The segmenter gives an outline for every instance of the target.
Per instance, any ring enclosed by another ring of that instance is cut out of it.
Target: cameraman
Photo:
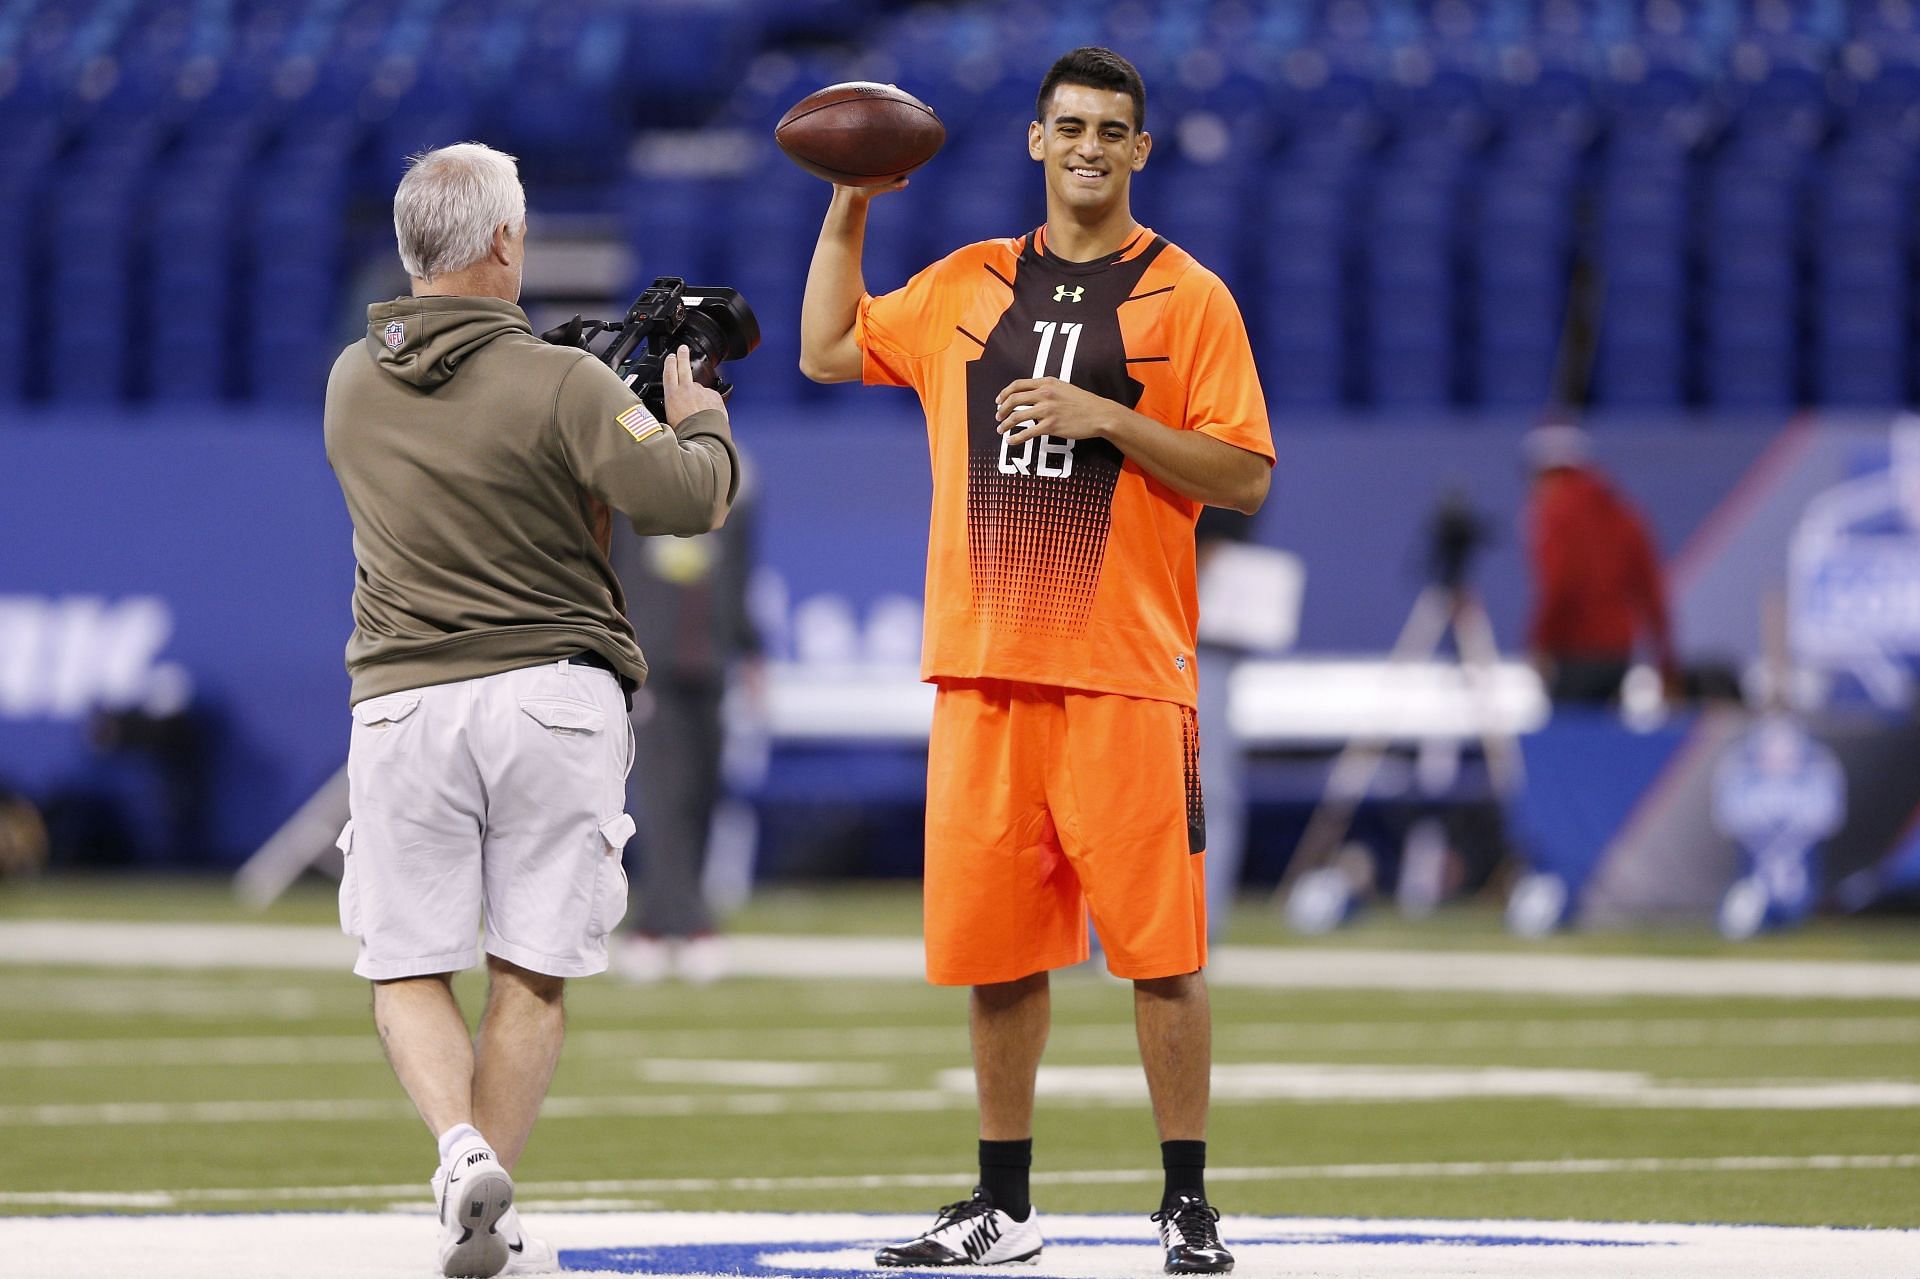
[[[448,1276],[558,1269],[552,1249],[521,1234],[509,1174],[526,1143],[562,1046],[564,979],[605,970],[607,936],[626,910],[621,850],[633,831],[622,784],[632,758],[626,699],[646,673],[607,554],[614,508],[641,534],[701,534],[724,522],[739,475],[722,397],[694,381],[685,347],[665,364],[665,426],[592,354],[539,341],[519,308],[526,206],[513,158],[471,142],[415,156],[394,197],[395,228],[414,296],[369,307],[367,337],[341,354],[330,376],[325,409],[326,448],[353,521],[357,574],[347,658],[353,713],[342,927],[362,940],[355,972],[372,981],[375,1025],[396,1075],[440,1145],[441,1269]],[[470,1039],[449,979],[474,964],[476,927],[484,917],[490,988],[477,1042]]]

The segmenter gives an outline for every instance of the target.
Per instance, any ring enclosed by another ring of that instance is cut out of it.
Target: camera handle
[[[567,321],[543,332],[540,336],[542,340],[551,344],[577,347],[591,352],[591,341],[606,333],[621,333],[626,327],[622,321],[585,320],[578,314]]]

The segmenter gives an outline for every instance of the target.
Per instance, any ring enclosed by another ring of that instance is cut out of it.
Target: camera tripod
[[[1504,797],[1517,792],[1525,777],[1517,738],[1500,728],[1493,712],[1493,681],[1500,659],[1490,620],[1477,595],[1465,583],[1465,555],[1421,590],[1386,661],[1389,670],[1435,659],[1450,633],[1495,794]],[[1387,729],[1349,741],[1334,759],[1321,797],[1275,891],[1275,901],[1283,905],[1301,879],[1332,865],[1397,736]]]

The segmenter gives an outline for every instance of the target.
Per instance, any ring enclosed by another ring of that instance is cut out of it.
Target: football
[[[809,172],[836,184],[859,187],[880,185],[910,173],[931,158],[945,141],[945,128],[931,108],[895,86],[870,82],[850,82],[825,87],[802,99],[786,112],[775,129],[775,139],[788,156]]]

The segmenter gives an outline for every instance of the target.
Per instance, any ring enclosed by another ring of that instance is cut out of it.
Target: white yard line
[[[1782,1110],[1901,1109],[1920,1107],[1920,1082],[1902,1079],[1662,1081],[1642,1072],[1494,1067],[1287,1063],[1215,1063],[1212,1072],[1212,1099],[1217,1106],[1261,1102],[1397,1103],[1505,1098],[1547,1099],[1603,1107]],[[1137,1066],[1061,1066],[1042,1066],[1037,1091],[1051,1105],[1093,1105],[1102,1102],[1145,1104],[1148,1096],[1144,1075]],[[940,1071],[935,1080],[945,1090],[973,1095],[973,1073],[966,1068]]]
[[[65,1103],[0,1106],[0,1128],[325,1122],[360,1122],[408,1118],[414,1113],[403,1097],[381,1100],[356,1098],[240,1101]],[[865,1112],[904,1113],[972,1108],[973,1097],[935,1090],[892,1091],[760,1092],[549,1097],[540,1111],[546,1119],[640,1118],[709,1115],[853,1114]]]
[[[1216,1025],[1213,1038],[1217,1053],[1327,1050],[1677,1048],[1904,1045],[1920,1043],[1920,1017],[1893,1017],[1484,1019],[1440,1022],[1418,1021],[1293,1022]],[[637,1030],[587,1030],[570,1033],[565,1051],[568,1059],[635,1060],[652,1057],[724,1059],[742,1053],[848,1058],[892,1056],[951,1057],[966,1051],[963,1027],[851,1026]],[[0,1042],[0,1069],[124,1068],[132,1060],[144,1067],[380,1064],[378,1043],[370,1032],[341,1035],[294,1035],[24,1039]],[[1134,1051],[1136,1040],[1131,1021],[1056,1025],[1049,1039],[1055,1052]]]
[[[1920,963],[1565,955],[1521,951],[1441,953],[1405,950],[1230,946],[1220,948],[1208,976],[1215,986],[1275,989],[1363,989],[1603,996],[1663,996],[1920,1000]],[[0,963],[197,969],[226,968],[347,971],[355,944],[332,927],[38,920],[0,923]],[[918,979],[922,974],[922,949],[918,939],[746,936],[730,938],[732,969],[740,977],[795,979]]]
[[[18,1012],[61,1012],[111,1017],[156,1015],[198,1020],[263,1018],[284,1022],[308,1021],[321,1013],[323,1003],[320,993],[310,988],[272,988],[113,971],[109,976],[36,976],[32,981],[0,981],[0,1009]]]
[[[1365,989],[1594,996],[1663,996],[1920,1000],[1920,963],[1716,959],[1712,958],[1548,955],[1521,951],[1498,953],[1439,953],[1416,951],[1223,947],[1208,978],[1213,985],[1271,988]]]
[[[643,1082],[662,1084],[689,1084],[764,1089],[806,1089],[828,1087],[878,1086],[887,1082],[891,1072],[884,1064],[871,1062],[757,1060],[651,1057],[632,1062],[633,1074]]]
[[[1635,1017],[1618,1018],[1425,1021],[1296,1025],[1285,1023],[1215,1027],[1216,1044],[1229,1035],[1240,1050],[1283,1049],[1293,1046],[1364,1049],[1467,1048],[1583,1049],[1588,1048],[1888,1045],[1920,1043],[1920,1017],[1684,1018]]]
[[[1908,1109],[1920,1106],[1920,1083],[1910,1079],[1662,1080],[1642,1072],[1465,1066],[1221,1062],[1212,1069],[1212,1099],[1220,1108],[1275,1103],[1415,1103],[1504,1098],[1532,1098],[1603,1107],[1780,1110]],[[674,1059],[638,1069],[643,1078],[652,1069],[658,1082],[709,1082],[728,1085],[729,1091],[550,1097],[541,1111],[550,1120],[726,1115],[909,1114],[973,1108],[975,1101],[971,1070],[937,1071],[931,1088],[819,1087],[823,1084],[884,1081],[887,1072],[874,1066]],[[86,1102],[0,1105],[0,1127],[43,1128],[382,1121],[411,1113],[398,1096],[373,1098]],[[1083,1109],[1135,1108],[1146,1101],[1145,1080],[1137,1065],[1043,1066],[1037,1085],[1050,1106]]]
[[[1208,1167],[1207,1178],[1214,1182],[1257,1183],[1324,1180],[1412,1180],[1444,1178],[1853,1171],[1893,1171],[1920,1169],[1920,1154],[1703,1156],[1494,1161],[1452,1161]],[[221,1204],[313,1201],[394,1203],[431,1210],[424,1182],[383,1185],[212,1188],[127,1192],[0,1192],[0,1205],[16,1207],[188,1208]],[[829,1191],[953,1187],[960,1173],[946,1172],[772,1177],[701,1177],[528,1181],[517,1184],[517,1194],[558,1200],[586,1196],[639,1196],[686,1193]],[[1039,1186],[1159,1184],[1165,1175],[1157,1168],[1035,1171],[1031,1180]]]
[[[335,928],[312,926],[44,919],[0,923],[0,963],[122,967],[160,969],[239,968],[261,970],[351,970],[358,944]]]

